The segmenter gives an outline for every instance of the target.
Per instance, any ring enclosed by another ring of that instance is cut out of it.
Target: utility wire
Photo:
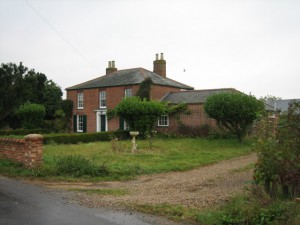
[[[61,37],[63,41],[67,44],[87,63],[92,67],[98,71],[98,68],[90,61],[74,46],[57,30],[56,29],[39,11],[27,0],[24,0],[33,11],[49,26],[57,35]]]

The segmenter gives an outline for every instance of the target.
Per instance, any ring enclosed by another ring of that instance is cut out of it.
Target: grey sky
[[[104,75],[108,60],[115,60],[117,69],[140,67],[152,70],[155,53],[164,53],[167,64],[167,77],[192,86],[196,89],[225,88],[232,87],[246,93],[251,93],[258,97],[272,95],[284,98],[300,98],[300,1],[294,0],[197,0],[50,0],[0,0],[0,63],[12,62],[17,63],[22,61],[25,66],[46,74],[48,78],[53,80],[64,89],[64,88]]]

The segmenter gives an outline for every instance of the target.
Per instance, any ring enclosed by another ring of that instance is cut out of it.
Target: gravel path
[[[88,195],[84,193],[74,193],[74,199],[78,200],[83,204],[93,207],[100,206],[121,206],[135,204],[141,205],[146,204],[168,204],[175,205],[179,204],[188,207],[195,207],[199,208],[208,207],[226,201],[232,195],[240,193],[244,190],[245,185],[250,184],[252,177],[253,170],[251,168],[251,164],[253,165],[257,159],[256,154],[250,155],[224,161],[211,165],[198,168],[190,171],[182,172],[171,172],[163,174],[153,175],[148,175],[140,176],[135,180],[124,182],[108,182],[86,183],[55,183],[43,182],[42,184],[53,188],[74,189],[72,188],[89,189],[122,189],[126,190],[127,194],[120,196],[102,195],[96,194]]]

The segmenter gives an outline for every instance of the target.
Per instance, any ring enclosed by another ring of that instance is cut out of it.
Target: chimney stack
[[[108,75],[118,70],[117,69],[115,66],[115,61],[109,61],[108,64],[108,68],[106,68],[106,75]]]
[[[160,60],[159,58],[159,54],[156,54],[156,59],[153,63],[153,72],[159,75],[164,78],[166,78],[166,61],[164,60],[164,56],[162,52],[160,55]]]

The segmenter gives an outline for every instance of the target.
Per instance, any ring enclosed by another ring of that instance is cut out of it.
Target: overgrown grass
[[[250,141],[240,144],[235,140],[229,139],[215,140],[200,138],[160,138],[154,140],[150,150],[148,140],[138,140],[138,150],[136,154],[131,154],[131,140],[124,141],[98,142],[82,144],[62,145],[53,144],[44,146],[43,153],[44,165],[40,168],[32,171],[30,175],[34,177],[51,178],[56,179],[62,178],[66,179],[73,178],[104,180],[119,180],[130,179],[138,175],[147,174],[162,173],[172,171],[182,171],[228,159],[248,154],[251,152],[252,146]],[[0,173],[15,175],[25,175],[18,170],[10,169],[5,166],[0,166]],[[86,168],[79,167],[88,167],[96,173],[84,172]],[[72,170],[73,166],[78,169],[64,173],[62,168]],[[81,156],[80,164],[74,156]],[[101,169],[104,173],[97,173],[95,168]],[[69,159],[73,156],[72,160]]]
[[[157,205],[143,205],[133,206],[136,210],[148,213],[164,216],[174,220],[185,221],[189,221],[190,223],[202,225],[280,225],[300,225],[300,204],[293,201],[283,200],[272,200],[265,197],[253,195],[249,193],[243,195],[234,197],[230,201],[223,205],[218,207],[207,209],[190,208],[179,205],[169,205],[165,204]]]

